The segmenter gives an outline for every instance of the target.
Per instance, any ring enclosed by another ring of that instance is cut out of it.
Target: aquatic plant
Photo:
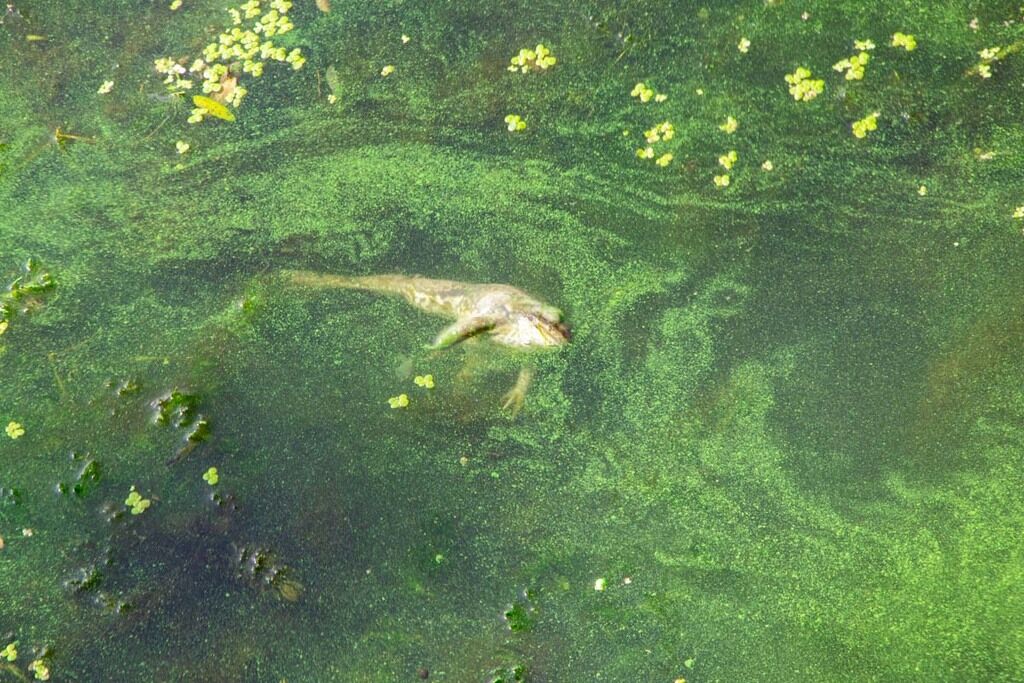
[[[762,170],[769,172],[774,170],[774,163],[769,159],[763,162],[761,166]]]
[[[646,142],[650,144],[661,141],[670,141],[674,136],[675,131],[672,123],[668,121],[662,122],[643,132]]]
[[[730,115],[726,119],[723,123],[718,126],[719,130],[727,134],[733,134],[738,128],[738,121],[734,117]]]
[[[109,94],[112,90],[115,82],[111,80],[107,80],[102,83],[97,90],[97,94]]]
[[[189,59],[158,58],[153,62],[157,73],[165,76],[164,83],[171,94],[180,95],[194,87],[194,81],[186,75],[202,77],[202,92],[222,106],[227,103],[238,109],[248,90],[238,82],[245,74],[257,78],[262,76],[265,64],[268,60],[290,64],[294,70],[301,69],[306,60],[299,48],[289,49],[275,44],[270,38],[286,34],[295,28],[288,14],[293,4],[288,0],[272,0],[267,11],[263,11],[260,0],[249,0],[243,4],[227,9],[233,26],[221,32],[216,41],[205,46],[201,57],[193,59],[188,67],[184,65]],[[188,123],[200,123],[208,114],[224,118],[222,112],[205,104],[197,104],[188,117]],[[246,20],[254,20],[246,30],[240,27]]]
[[[430,374],[425,375],[417,375],[413,380],[416,385],[428,389],[433,389],[435,385],[433,376]]]
[[[789,92],[796,101],[809,101],[814,99],[823,92],[825,87],[824,80],[820,79],[811,79],[812,73],[809,69],[803,67],[798,67],[793,73],[785,75],[785,80],[789,85]]]
[[[504,121],[509,132],[518,132],[526,129],[527,125],[526,121],[523,120],[520,115],[514,114],[509,114],[505,116]]]
[[[1024,220],[1024,205],[1015,208],[1013,215],[1014,219]]]
[[[16,660],[18,656],[17,647],[18,641],[14,641],[7,644],[3,650],[0,650],[0,658],[4,659],[9,662],[12,662]]]
[[[28,669],[34,676],[35,680],[45,681],[49,680],[51,674],[49,668],[43,659],[36,659],[29,664]]]
[[[217,485],[219,481],[219,476],[218,471],[216,467],[210,467],[202,476],[203,479],[208,485],[213,486]]]
[[[384,66],[381,70],[380,75],[383,77],[387,77],[395,71],[395,66],[390,64]]]
[[[662,93],[657,93],[643,82],[638,82],[633,88],[630,93],[631,97],[637,97],[641,103],[647,103],[653,99],[656,103],[661,103],[667,100],[667,95]]]
[[[184,154],[189,151],[190,147],[189,143],[180,140],[175,143],[176,152],[180,155]]]
[[[908,52],[916,49],[917,45],[916,39],[913,35],[897,32],[893,34],[891,41],[891,46],[896,47],[902,47]]]
[[[730,176],[727,174],[723,174],[721,175],[714,175],[713,181],[716,187],[720,188],[724,188],[730,186]]]
[[[864,138],[868,133],[877,129],[877,119],[880,113],[876,111],[856,121],[851,124],[853,135],[858,138]]]
[[[862,80],[865,73],[865,68],[870,59],[870,54],[866,51],[862,51],[857,54],[842,60],[833,65],[834,70],[841,73],[845,73],[845,80]]]
[[[194,95],[192,99],[195,106],[188,120],[192,123],[200,122],[207,115],[231,122],[235,121],[235,116],[226,106],[211,98],[201,95]]]
[[[130,508],[131,515],[137,515],[141,514],[151,506],[151,500],[144,498],[136,489],[134,485],[132,485],[129,493],[123,504]]]
[[[6,434],[12,439],[17,439],[25,434],[25,430],[21,424],[15,421],[11,421],[6,427],[5,430]]]
[[[731,169],[738,159],[738,154],[736,150],[731,150],[723,155],[719,156],[718,163],[727,170]]]
[[[746,37],[742,37],[738,43],[737,48],[740,52],[744,54],[748,52],[751,45],[751,41]]]
[[[655,164],[661,167],[666,167],[670,164],[673,159],[673,154],[669,153],[665,153],[659,157],[655,160]]]
[[[404,408],[409,405],[409,400],[408,395],[403,393],[397,396],[389,398],[388,401],[389,404],[392,409]]]
[[[513,72],[527,73],[537,69],[546,70],[555,65],[557,60],[547,47],[542,44],[538,44],[535,49],[524,48],[520,50],[518,54],[512,57],[506,70]]]

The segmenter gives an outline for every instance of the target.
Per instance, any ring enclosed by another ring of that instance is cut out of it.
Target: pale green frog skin
[[[351,277],[305,271],[286,271],[285,275],[295,284],[318,287],[359,289],[402,296],[412,305],[426,312],[454,319],[453,323],[439,332],[429,349],[444,349],[472,337],[483,336],[502,346],[522,350],[562,347],[570,338],[569,330],[561,321],[561,311],[536,299],[519,289],[504,284],[477,284],[392,274]],[[503,406],[514,414],[522,407],[534,371],[528,366],[524,366],[511,390],[505,395]]]

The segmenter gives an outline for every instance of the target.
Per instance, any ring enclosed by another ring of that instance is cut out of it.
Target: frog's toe
[[[523,392],[512,390],[507,393],[503,398],[502,408],[510,412],[512,417],[516,416],[523,406],[525,399],[525,395]]]

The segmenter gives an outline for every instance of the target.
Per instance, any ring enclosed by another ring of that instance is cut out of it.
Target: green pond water
[[[1024,25],[1018,1],[491,2],[463,0],[296,2],[287,14],[295,28],[271,39],[297,56],[220,86],[248,88],[233,121],[187,122],[203,74],[184,95],[171,97],[154,60],[168,57],[187,67],[233,23],[225,1],[14,0],[0,25],[0,328],[0,576],[0,649],[0,681],[198,681],[483,682],[1018,681],[1024,679],[1024,222],[1013,215],[1024,202]],[[523,357],[483,341],[432,355],[421,350],[447,322],[394,299],[365,292],[290,286],[285,268],[351,275],[394,273],[514,285],[563,310],[574,337],[564,348]],[[514,419],[500,403],[524,363],[537,370],[523,408]],[[509,73],[509,59],[542,42],[558,60],[551,68]],[[785,78],[802,66],[825,83],[817,98],[796,101]],[[831,68],[874,41],[861,79]],[[667,121],[674,131],[645,157],[645,132]],[[877,113],[876,128],[857,138],[852,125]],[[894,33],[912,35],[915,49],[891,45]],[[409,406],[392,410],[387,399],[406,393]],[[430,373],[436,387],[417,387],[412,377]],[[528,125],[508,132],[510,113]]]

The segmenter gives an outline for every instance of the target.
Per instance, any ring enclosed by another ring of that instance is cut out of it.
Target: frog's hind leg
[[[514,418],[522,408],[533,377],[534,371],[532,367],[524,366],[520,371],[515,383],[509,391],[504,395],[502,408],[511,412],[511,416]]]

